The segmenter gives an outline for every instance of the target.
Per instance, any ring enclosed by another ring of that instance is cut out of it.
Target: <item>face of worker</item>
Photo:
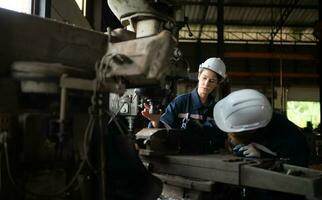
[[[218,85],[218,80],[217,75],[216,73],[212,71],[207,69],[203,69],[200,73],[199,71],[198,80],[198,91],[199,95],[209,95]]]
[[[235,145],[240,144],[248,144],[252,142],[253,142],[255,136],[256,130],[256,129],[254,130],[246,131],[238,133],[228,133],[228,140],[229,140],[231,144]]]

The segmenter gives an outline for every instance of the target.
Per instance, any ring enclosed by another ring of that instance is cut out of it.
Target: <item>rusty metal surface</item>
[[[109,43],[108,50],[102,59],[99,68],[100,75],[102,79],[107,78],[113,78],[126,77],[126,82],[128,87],[145,86],[148,84],[156,84],[171,72],[171,65],[170,61],[173,55],[173,52],[176,45],[176,41],[169,31],[163,31],[154,36],[114,43]]]
[[[175,175],[184,177],[202,179],[200,180],[216,181],[224,183],[238,185],[240,181],[239,178],[239,173],[240,166],[250,162],[242,159],[241,159],[228,155],[212,154],[214,155],[181,155],[173,156],[151,157],[143,157],[144,162],[149,162],[153,172],[160,173]]]
[[[322,191],[319,189],[322,188],[322,172],[317,170],[294,166],[285,164],[281,164],[278,170],[272,167],[278,162],[274,160],[266,160],[239,158],[231,155],[223,154],[214,154],[212,155],[197,155],[153,156],[142,156],[143,161],[149,163],[149,168],[155,173],[168,174],[183,177],[223,183],[246,187],[251,187],[294,194],[303,195],[310,199],[317,199],[322,197]]]
[[[160,174],[154,174],[154,175],[162,180],[163,184],[175,186],[183,188],[196,190],[198,191],[202,191],[211,192],[214,184],[214,182],[210,181],[205,181],[194,179],[195,180],[185,178],[183,177],[170,175]]]
[[[319,189],[322,188],[322,171],[290,165],[284,164],[282,171],[277,172],[275,171],[268,170],[264,168],[254,166],[250,166],[246,165],[242,167],[240,175],[241,175],[241,180],[240,184],[242,185],[264,189],[302,195],[309,197],[307,198],[317,197],[322,198],[322,191]]]

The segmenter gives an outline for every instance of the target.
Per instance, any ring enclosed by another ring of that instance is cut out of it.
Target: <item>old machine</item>
[[[172,191],[175,198],[198,199],[220,199],[218,194],[225,193],[217,183],[242,189],[254,188],[304,196],[308,199],[322,199],[322,171],[288,165],[279,160],[262,160],[238,158],[223,152],[217,152],[211,155],[192,155],[191,145],[183,139],[181,130],[151,129],[138,130],[134,128],[135,119],[144,101],[154,106],[161,96],[168,95],[169,85],[168,78],[174,75],[183,53],[177,48],[177,35],[181,27],[185,25],[186,20],[180,6],[180,1],[172,0],[134,0],[128,1],[108,0],[108,5],[124,27],[102,33],[55,21],[34,16],[14,12],[0,8],[1,35],[0,40],[1,83],[0,88],[2,95],[0,102],[0,199],[12,200],[21,199],[52,199],[56,200],[75,199],[117,199],[149,200],[161,198],[161,193],[171,195]],[[161,92],[151,93],[156,88]],[[134,147],[136,140],[139,147]]]

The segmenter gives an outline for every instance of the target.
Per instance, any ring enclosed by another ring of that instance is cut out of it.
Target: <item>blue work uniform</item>
[[[257,130],[255,134],[254,142],[263,145],[278,155],[276,157],[288,159],[287,163],[294,165],[303,166],[307,166],[309,161],[309,148],[306,139],[304,135],[297,126],[290,121],[285,117],[278,113],[273,113],[272,119],[266,127]]]
[[[178,96],[166,107],[165,112],[160,118],[160,122],[167,128],[178,129],[182,129],[186,130],[187,134],[194,134],[204,142],[205,148],[203,152],[211,152],[220,148],[224,148],[224,142],[226,138],[226,134],[221,131],[216,125],[213,118],[213,109],[216,102],[213,96],[211,95],[208,96],[207,105],[203,105],[197,92],[197,87],[189,93]]]

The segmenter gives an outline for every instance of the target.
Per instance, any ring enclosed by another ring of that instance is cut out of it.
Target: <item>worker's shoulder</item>
[[[190,99],[190,93],[184,93],[186,94],[181,94],[175,97],[174,101],[179,102],[186,101],[189,97]]]
[[[277,112],[273,112],[272,116],[272,120],[271,120],[274,124],[274,122],[278,124],[284,123],[288,124],[292,124],[292,122],[288,120],[287,116],[282,115],[282,114]]]
[[[294,134],[295,132],[298,133],[302,133],[301,129],[295,124],[287,118],[288,117],[279,113],[274,112],[272,118],[271,122],[269,123],[271,127],[273,127],[276,129],[282,130],[283,133],[283,130],[285,134]],[[302,136],[304,134],[298,134]]]

